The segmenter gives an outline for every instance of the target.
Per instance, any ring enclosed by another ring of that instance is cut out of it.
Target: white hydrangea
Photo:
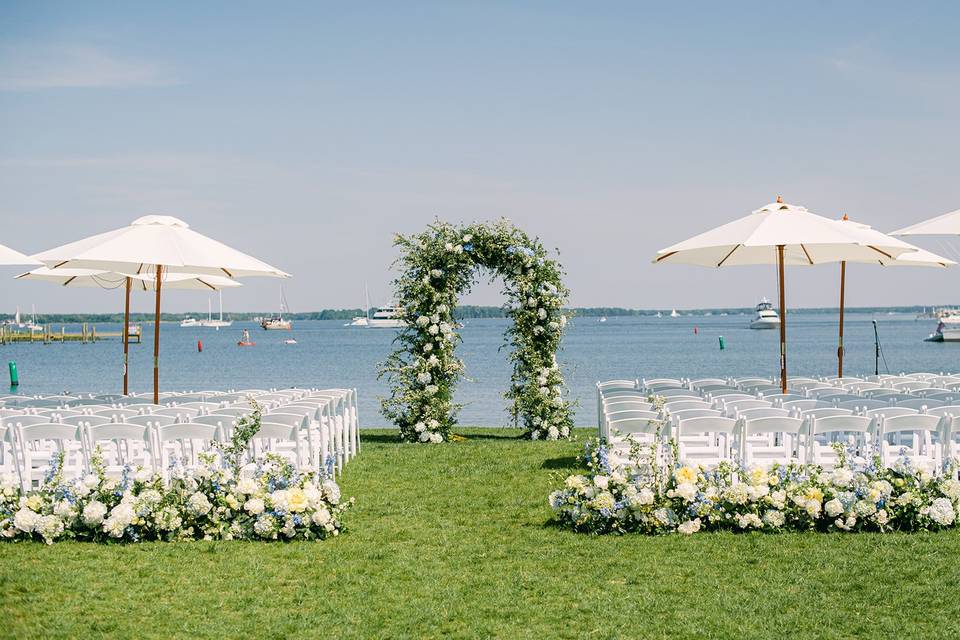
[[[316,525],[320,526],[324,526],[330,522],[332,518],[331,514],[329,510],[323,507],[321,507],[314,512],[311,517],[312,522]]]
[[[426,428],[426,427],[425,423],[421,421],[422,422],[417,422],[414,427],[414,431],[418,433],[419,433],[423,432]]]
[[[41,516],[32,510],[24,507],[18,510],[14,515],[14,526],[21,531],[28,533],[32,533],[39,523]]]
[[[425,392],[429,395],[435,395],[439,390],[438,386],[436,385],[429,385],[425,387]]]
[[[431,436],[430,432],[426,431],[422,431],[421,433],[420,431],[418,438],[420,442],[424,442],[425,443],[429,441]]]
[[[698,492],[697,486],[691,482],[681,482],[676,487],[674,491],[675,495],[687,502],[691,502],[695,499]]]
[[[548,439],[552,440],[556,440],[559,436],[559,431],[556,427],[551,425],[548,429],[547,432]]]
[[[434,347],[432,343],[428,342],[423,346],[423,350],[428,353],[432,351]]]
[[[838,516],[844,512],[844,508],[842,504],[838,499],[835,498],[830,500],[824,504],[824,510],[828,516],[834,518]]]
[[[435,324],[431,324],[428,329],[428,333],[431,335],[436,335],[438,334],[440,330],[438,326]]]
[[[741,514],[736,517],[737,526],[742,529],[753,528],[762,528],[763,522],[758,515],[751,513]]]
[[[677,531],[682,534],[690,535],[699,531],[701,525],[701,521],[698,517],[696,519],[687,521],[681,524],[677,527]]]
[[[416,323],[419,327],[425,327],[431,323],[430,317],[421,315],[417,318]]]
[[[537,311],[537,315],[540,320],[546,319],[547,315],[547,310],[541,307]]]
[[[258,483],[252,478],[241,478],[236,486],[238,492],[245,495],[250,495],[256,493],[258,489]]]
[[[947,526],[953,524],[956,516],[951,500],[947,498],[937,498],[932,503],[929,509],[929,517],[936,523],[942,526]]]
[[[784,513],[778,510],[768,510],[763,517],[763,522],[769,526],[775,528],[781,528],[785,523],[785,517]]]
[[[432,380],[432,375],[428,372],[421,372],[417,374],[417,381],[420,383],[425,385],[430,383]]]
[[[195,492],[188,498],[187,505],[188,509],[195,515],[202,516],[210,512],[212,505],[205,494],[199,492]]]
[[[252,515],[260,515],[265,509],[265,505],[263,500],[258,498],[251,498],[244,503],[244,510]]]
[[[841,467],[834,470],[831,479],[834,484],[840,487],[847,487],[852,481],[854,475],[852,471],[843,467]]]
[[[430,434],[430,442],[435,444],[443,442],[443,438],[441,434],[437,432],[434,432]]]

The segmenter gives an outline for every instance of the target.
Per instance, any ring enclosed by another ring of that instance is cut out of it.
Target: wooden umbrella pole
[[[844,353],[843,344],[844,319],[845,299],[845,273],[846,261],[841,261],[840,303],[839,327],[838,360],[838,377],[843,378],[843,357]]]
[[[123,333],[123,349],[124,353],[123,364],[123,396],[128,395],[128,390],[129,338],[130,302],[131,288],[131,277],[125,277],[125,305]]]
[[[156,293],[155,304],[155,325],[154,348],[154,404],[159,404],[159,343],[160,325],[161,303],[162,273],[163,269],[162,265],[157,265],[155,277],[155,289]]]
[[[784,277],[784,245],[777,245],[778,268],[779,274],[779,295],[780,317],[780,341],[781,381],[782,393],[787,394],[787,370],[786,347],[786,326],[787,316],[785,304]]]

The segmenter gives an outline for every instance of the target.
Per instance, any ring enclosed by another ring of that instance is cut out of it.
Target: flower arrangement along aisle
[[[64,539],[100,542],[162,540],[318,540],[337,535],[343,530],[343,516],[354,500],[342,500],[338,484],[329,478],[300,473],[282,457],[269,453],[251,469],[242,465],[240,453],[259,428],[259,408],[251,419],[241,419],[230,443],[219,443],[219,453],[200,454],[203,465],[192,471],[173,465],[166,483],[159,474],[126,466],[120,478],[108,478],[99,447],[92,459],[92,472],[81,478],[63,478],[63,453],[54,455],[41,489],[24,494],[12,477],[0,479],[0,538],[10,540],[39,539],[49,544]]]
[[[606,446],[597,441],[587,444],[588,474],[567,476],[563,487],[550,494],[549,501],[559,522],[577,531],[597,534],[638,532],[648,534],[680,533],[689,534],[704,530],[765,531],[902,531],[935,530],[956,526],[960,485],[951,468],[935,474],[913,468],[905,457],[890,468],[881,467],[878,456],[866,459],[849,455],[842,445],[837,445],[838,465],[830,472],[813,465],[777,465],[767,470],[722,464],[711,471],[677,462],[676,447],[671,445],[666,465],[654,464],[651,446],[634,446],[631,452],[632,466],[614,470],[609,467]]]
[[[458,298],[474,284],[480,267],[503,279],[512,326],[505,333],[513,369],[510,387],[505,393],[514,423],[522,423],[530,439],[557,439],[570,437],[572,422],[571,404],[564,396],[564,384],[556,356],[567,319],[562,310],[569,293],[562,283],[563,272],[559,263],[549,258],[542,244],[503,219],[492,223],[460,226],[438,221],[422,233],[394,238],[403,255],[398,259],[403,274],[395,281],[396,297],[406,323],[396,339],[399,348],[381,365],[381,374],[391,383],[391,396],[383,401],[382,414],[399,426],[401,440],[436,444],[447,440],[460,407],[453,402],[454,389],[465,368],[454,352],[460,339],[454,313]]]

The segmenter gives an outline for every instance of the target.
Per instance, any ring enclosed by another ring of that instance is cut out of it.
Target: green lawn
[[[468,441],[442,446],[398,445],[387,431],[364,433],[363,453],[349,465],[342,483],[345,495],[358,498],[345,535],[322,543],[157,543],[116,546],[84,544],[0,544],[0,633],[5,637],[372,637],[769,638],[773,637],[960,638],[960,534],[701,534],[691,537],[591,537],[555,528],[546,501],[553,473],[571,470],[583,444],[515,441],[516,431],[472,430]]]

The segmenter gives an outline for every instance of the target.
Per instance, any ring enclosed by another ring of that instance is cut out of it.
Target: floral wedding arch
[[[562,281],[563,272],[559,263],[549,257],[542,244],[504,219],[496,222],[458,225],[437,221],[420,234],[395,237],[395,245],[401,248],[401,274],[395,282],[396,297],[406,323],[396,339],[397,348],[381,366],[381,376],[390,381],[391,395],[382,401],[382,414],[399,426],[402,440],[438,443],[447,440],[462,405],[453,402],[454,390],[465,369],[463,364],[454,351],[460,339],[454,313],[458,298],[469,290],[483,270],[503,278],[508,312],[512,324],[505,336],[513,368],[510,388],[503,394],[511,403],[509,411],[514,424],[522,424],[529,439],[558,439],[571,437],[572,406],[564,396],[564,384],[556,356],[567,319],[562,310],[569,293]]]

